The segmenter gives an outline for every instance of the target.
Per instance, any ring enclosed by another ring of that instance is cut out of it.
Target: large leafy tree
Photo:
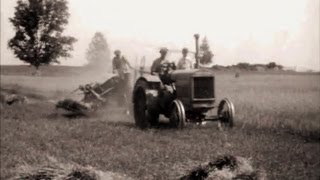
[[[69,16],[67,2],[66,0],[18,0],[15,9],[14,17],[9,19],[13,25],[16,32],[14,37],[8,41],[8,45],[13,51],[17,58],[33,66],[37,69],[42,65],[47,65],[53,63],[59,63],[59,57],[70,57],[69,51],[73,50],[73,43],[77,40],[73,37],[62,35],[65,25],[67,25]]]
[[[90,43],[86,53],[86,57],[88,62],[88,66],[97,68],[98,67],[105,68],[105,66],[109,65],[111,61],[110,60],[110,51],[106,40],[104,36],[101,32],[96,32],[93,37]]]
[[[200,63],[203,64],[207,64],[212,63],[213,54],[211,50],[210,49],[209,43],[208,42],[207,37],[204,37],[200,46],[200,52],[202,55],[200,58]]]

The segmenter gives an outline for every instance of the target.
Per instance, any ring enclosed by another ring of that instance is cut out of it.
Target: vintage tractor
[[[213,70],[196,68],[199,66],[198,49],[198,42],[199,36],[195,34],[196,44],[196,62],[195,69],[185,70],[176,70],[173,63],[163,63],[158,77],[147,73],[145,73],[137,79],[133,91],[133,107],[135,124],[142,129],[155,126],[159,123],[159,115],[163,115],[168,119],[173,128],[183,128],[187,122],[194,122],[199,124],[205,121],[218,121],[221,128],[222,127],[232,127],[234,119],[234,107],[231,101],[226,98],[220,101],[219,105],[216,107],[215,102],[216,98],[215,93],[215,77],[212,71]],[[217,113],[210,115],[208,112],[215,108],[217,108]]]

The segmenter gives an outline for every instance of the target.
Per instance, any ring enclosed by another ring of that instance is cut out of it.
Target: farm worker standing
[[[183,48],[182,51],[182,55],[183,55],[181,59],[179,60],[177,65],[177,69],[192,69],[192,64],[191,60],[187,57],[188,53],[188,49],[187,48]]]
[[[121,56],[121,52],[120,50],[116,50],[114,51],[115,57],[113,59],[113,73],[114,73],[118,74],[121,79],[124,79],[125,77],[124,73],[128,72],[128,67],[132,67],[131,66],[127,60],[126,61],[125,57]]]
[[[151,74],[154,75],[156,74],[154,73],[160,73],[161,69],[161,64],[166,63],[168,63],[168,60],[166,60],[166,57],[168,50],[167,48],[161,48],[160,51],[160,57],[155,60],[154,61],[151,67]]]
[[[113,73],[117,74],[121,80],[119,84],[118,82],[118,92],[117,90],[118,95],[117,96],[118,100],[118,104],[121,106],[125,106],[126,108],[126,114],[129,114],[129,110],[127,106],[129,104],[128,99],[130,93],[129,82],[130,77],[128,73],[128,67],[132,68],[128,61],[124,58],[126,57],[121,56],[121,51],[119,50],[115,50],[114,52],[115,56],[113,59]]]

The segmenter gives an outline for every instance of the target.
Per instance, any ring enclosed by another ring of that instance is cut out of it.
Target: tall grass
[[[249,124],[257,127],[282,128],[286,128],[301,132],[311,131],[314,132],[319,131],[320,127],[320,75],[281,75],[265,74],[261,75],[251,74],[245,74],[238,78],[232,78],[232,74],[217,74],[216,78],[217,94],[218,98],[227,97],[233,101],[236,109],[236,121],[243,123],[243,125]]]

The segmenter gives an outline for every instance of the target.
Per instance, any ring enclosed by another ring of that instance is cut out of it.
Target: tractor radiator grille
[[[193,97],[196,99],[201,99],[214,98],[214,77],[194,77],[194,91]]]

